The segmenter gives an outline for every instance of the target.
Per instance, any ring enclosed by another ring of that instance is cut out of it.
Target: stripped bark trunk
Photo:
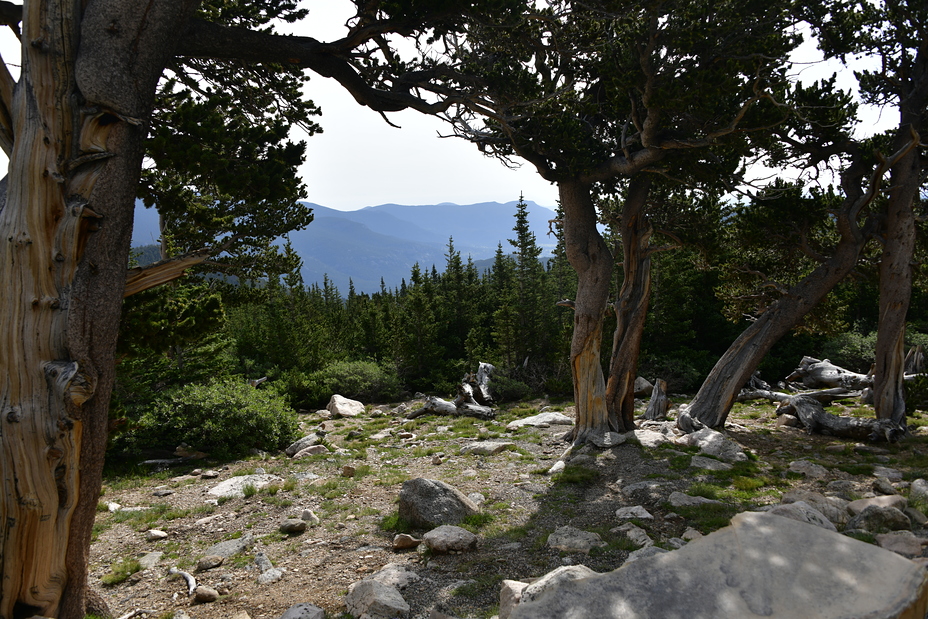
[[[712,369],[688,409],[677,421],[681,429],[695,427],[686,419],[691,417],[706,425],[716,428],[723,426],[740,390],[748,381],[760,362],[778,340],[788,332],[827,295],[829,291],[852,271],[869,236],[869,222],[861,227],[858,222],[862,209],[872,201],[879,186],[882,167],[871,175],[869,189],[864,192],[862,180],[870,170],[858,156],[842,177],[842,187],[846,196],[842,206],[835,214],[835,224],[840,236],[833,254],[768,308],[735,340]]]
[[[650,299],[651,277],[650,271],[651,261],[650,240],[653,230],[645,211],[645,207],[651,185],[650,177],[639,175],[631,180],[627,196],[623,206],[621,225],[623,256],[623,280],[615,308],[617,322],[614,334],[612,351],[606,387],[606,403],[610,419],[618,432],[634,431],[634,388],[643,333]]]
[[[903,381],[904,371],[904,342],[907,313],[911,296],[915,239],[915,216],[913,208],[922,180],[921,173],[922,157],[917,149],[912,149],[891,168],[891,185],[886,210],[884,245],[879,270],[879,311],[874,390],[874,402],[877,418],[891,420],[904,425],[905,409]],[[919,96],[901,103],[901,122],[893,145],[898,149],[918,135],[915,130],[923,114],[928,95],[924,92]],[[922,81],[928,81],[928,69],[921,67]]]
[[[23,55],[21,76],[12,99],[2,97],[12,125],[9,184],[0,220],[0,288],[4,289],[6,311],[0,332],[0,453],[3,475],[0,503],[0,618],[39,616],[80,619],[85,614],[90,535],[100,488],[118,326],[146,119],[152,109],[155,87],[167,57],[163,50],[189,9],[189,2],[159,3],[113,0],[81,7],[80,3],[49,0],[26,3],[23,14]]]
[[[669,408],[669,399],[666,392],[667,385],[665,380],[657,379],[654,384],[654,388],[644,416],[645,420],[662,420],[666,419],[666,415]]]
[[[801,379],[804,386],[808,388],[831,387],[840,387],[859,390],[872,386],[874,379],[870,376],[850,371],[833,364],[828,360],[820,360],[804,355],[799,365],[785,380],[790,381]]]
[[[564,214],[564,234],[568,260],[578,275],[577,295],[574,304],[574,327],[571,344],[570,356],[577,416],[571,439],[576,443],[587,442],[593,435],[601,435],[611,430],[605,398],[605,381],[600,357],[602,337],[603,315],[606,307],[613,264],[613,257],[597,229],[596,211],[590,195],[590,185],[576,181],[561,181],[558,185],[561,204]]]

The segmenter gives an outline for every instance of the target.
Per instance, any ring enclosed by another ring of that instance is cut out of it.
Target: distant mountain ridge
[[[382,278],[387,288],[397,288],[404,278],[408,281],[411,268],[417,261],[422,268],[431,270],[433,263],[440,272],[444,268],[449,237],[465,262],[469,255],[475,262],[493,257],[499,243],[507,254],[513,250],[507,239],[514,238],[516,200],[505,203],[492,202],[466,205],[447,203],[432,205],[409,205],[385,204],[352,211],[340,211],[312,203],[307,203],[313,210],[314,220],[305,230],[289,233],[291,244],[304,262],[302,272],[305,284],[321,283],[325,275],[346,295],[351,279],[357,292],[379,292]],[[530,227],[545,254],[550,254],[556,244],[555,238],[548,235],[549,221],[555,218],[554,210],[527,201]],[[137,229],[133,234],[133,245],[149,244],[158,235],[149,230],[152,210],[140,214],[137,207]]]

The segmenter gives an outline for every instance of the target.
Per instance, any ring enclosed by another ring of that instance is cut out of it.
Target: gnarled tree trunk
[[[192,3],[113,0],[87,4],[49,0],[27,2],[24,8],[22,74],[11,99],[12,88],[2,88],[2,105],[11,122],[3,125],[4,143],[12,143],[7,198],[0,217],[0,289],[4,290],[5,314],[0,331],[0,453],[3,475],[0,510],[0,617],[9,618],[37,615],[73,619],[84,617],[90,537],[100,486],[116,342],[146,119],[152,109],[155,87],[167,59],[165,50]],[[10,87],[8,73],[0,77]]]
[[[572,439],[576,443],[585,442],[595,435],[601,435],[611,430],[605,398],[605,382],[600,358],[602,337],[603,315],[606,308],[613,265],[613,257],[597,229],[596,211],[590,195],[590,185],[577,181],[562,181],[558,184],[561,203],[564,214],[564,233],[568,260],[578,275],[577,295],[574,304],[574,326],[570,353],[577,417]]]
[[[620,432],[634,431],[634,384],[636,379],[641,343],[650,299],[651,279],[650,273],[651,259],[650,240],[653,230],[645,212],[645,206],[651,185],[650,177],[639,175],[631,180],[627,196],[623,206],[621,225],[623,256],[623,280],[615,308],[617,320],[606,388],[606,403],[610,419]]]

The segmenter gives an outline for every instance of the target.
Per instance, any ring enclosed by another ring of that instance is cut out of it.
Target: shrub
[[[310,373],[304,373],[294,370],[284,371],[276,381],[276,391],[289,398],[293,405],[298,407],[319,408],[327,404],[332,395],[339,394],[349,398],[364,401],[390,401],[398,398],[401,391],[400,381],[396,372],[370,361],[342,361],[329,364],[321,370]]]
[[[272,392],[256,389],[245,383],[229,379],[203,384],[189,384],[170,392],[143,415],[133,432],[137,442],[150,446],[173,447],[184,441],[198,450],[208,451],[217,458],[231,458],[245,454],[252,448],[271,450],[283,448],[295,439],[299,429],[297,416],[284,399]]]
[[[920,374],[915,379],[904,382],[906,414],[912,414],[917,410],[928,411],[928,374]]]
[[[823,359],[828,359],[833,363],[848,370],[866,373],[869,370],[875,359],[876,337],[876,331],[866,335],[855,332],[849,332],[840,334],[826,342],[820,352]]]

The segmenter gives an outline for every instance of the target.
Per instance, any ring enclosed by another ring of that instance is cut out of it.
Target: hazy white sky
[[[524,194],[526,199],[554,208],[557,198],[557,188],[545,181],[527,164],[516,170],[509,169],[496,160],[484,157],[476,148],[463,140],[437,137],[450,131],[440,120],[412,111],[390,114],[390,121],[403,129],[391,128],[377,113],[359,105],[333,80],[312,74],[306,93],[323,111],[319,121],[325,132],[307,139],[307,160],[301,170],[308,192],[309,201],[340,210],[349,210],[386,203],[425,204],[448,202],[463,204],[493,201],[508,202]],[[310,12],[309,18],[294,26],[293,33],[330,40],[341,36],[352,3],[328,0],[302,0]],[[18,59],[18,42],[6,27],[0,30],[0,52],[5,60]],[[867,115],[864,131],[870,134],[877,123],[891,125],[895,118],[880,118],[876,110]],[[835,70],[811,66],[801,72],[802,81],[816,79]],[[811,62],[818,56],[813,44],[806,44],[799,57]],[[847,74],[845,87],[856,87],[853,77]],[[305,135],[294,134],[296,139],[305,139]]]

